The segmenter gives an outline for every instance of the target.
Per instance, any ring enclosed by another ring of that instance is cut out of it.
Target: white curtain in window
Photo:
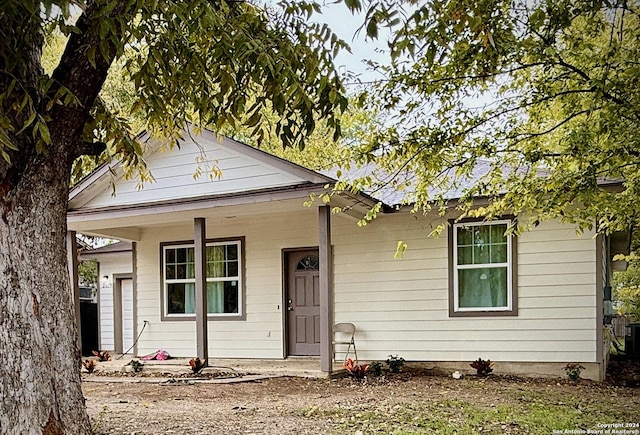
[[[207,303],[208,313],[224,313],[224,282],[208,282],[207,285]]]
[[[463,269],[459,270],[459,306],[465,308],[496,307],[503,307],[507,306],[507,267],[497,267],[494,268]]]
[[[195,313],[196,306],[195,283],[185,283],[185,313],[187,314],[191,313]]]

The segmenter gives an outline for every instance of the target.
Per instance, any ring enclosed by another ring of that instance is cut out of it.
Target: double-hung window
[[[450,279],[451,296],[450,315],[496,315],[500,314],[515,315],[514,251],[514,236],[506,234],[511,223],[508,219],[488,222],[475,222],[455,223],[452,227],[452,257]]]
[[[229,241],[211,242],[206,243],[206,262],[207,308],[209,316],[216,317],[240,316],[242,312],[242,240]],[[195,253],[193,244],[163,244],[162,249],[163,265],[164,307],[164,317],[194,317],[196,296],[195,291]]]

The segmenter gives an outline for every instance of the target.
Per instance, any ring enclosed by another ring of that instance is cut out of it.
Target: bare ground
[[[157,384],[141,383],[132,378],[123,383],[121,378],[106,382],[85,382],[83,387],[88,410],[97,433],[140,434],[221,434],[412,433],[500,433],[551,434],[555,430],[596,428],[605,424],[640,424],[640,389],[588,381],[572,382],[556,379],[527,379],[494,375],[487,378],[468,377],[459,381],[445,376],[433,376],[423,372],[408,372],[397,375],[361,380],[346,378],[329,380],[325,379],[279,378],[236,384],[205,384],[179,379],[171,383]]]

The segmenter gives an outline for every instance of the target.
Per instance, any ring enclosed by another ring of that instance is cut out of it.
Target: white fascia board
[[[103,207],[94,209],[76,210],[70,210],[67,214],[68,223],[108,219],[133,217],[187,211],[191,211],[219,207],[269,202],[308,197],[311,192],[323,186],[306,184],[300,186],[290,187],[278,190],[268,189],[263,191],[226,195],[218,195],[204,198],[200,197],[174,201],[128,205],[116,207]]]

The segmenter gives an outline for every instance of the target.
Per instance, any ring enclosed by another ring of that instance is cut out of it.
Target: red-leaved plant
[[[93,373],[97,365],[97,360],[87,359],[82,361],[83,366],[84,366],[88,373]]]
[[[99,361],[107,361],[111,360],[111,356],[109,352],[110,351],[95,351],[95,350],[91,352],[97,357],[98,357]]]
[[[200,358],[196,357],[197,358],[192,358],[189,362],[189,364],[193,372],[193,373],[197,373],[201,370],[206,366],[206,360],[201,360]]]
[[[477,358],[479,359],[469,364],[472,368],[476,369],[477,375],[482,376],[488,376],[493,370],[494,363],[490,360],[484,360],[481,358]]]
[[[364,364],[360,365],[355,362],[349,357],[343,366],[348,373],[352,376],[356,378],[360,379],[364,377],[369,368],[369,364]]]

